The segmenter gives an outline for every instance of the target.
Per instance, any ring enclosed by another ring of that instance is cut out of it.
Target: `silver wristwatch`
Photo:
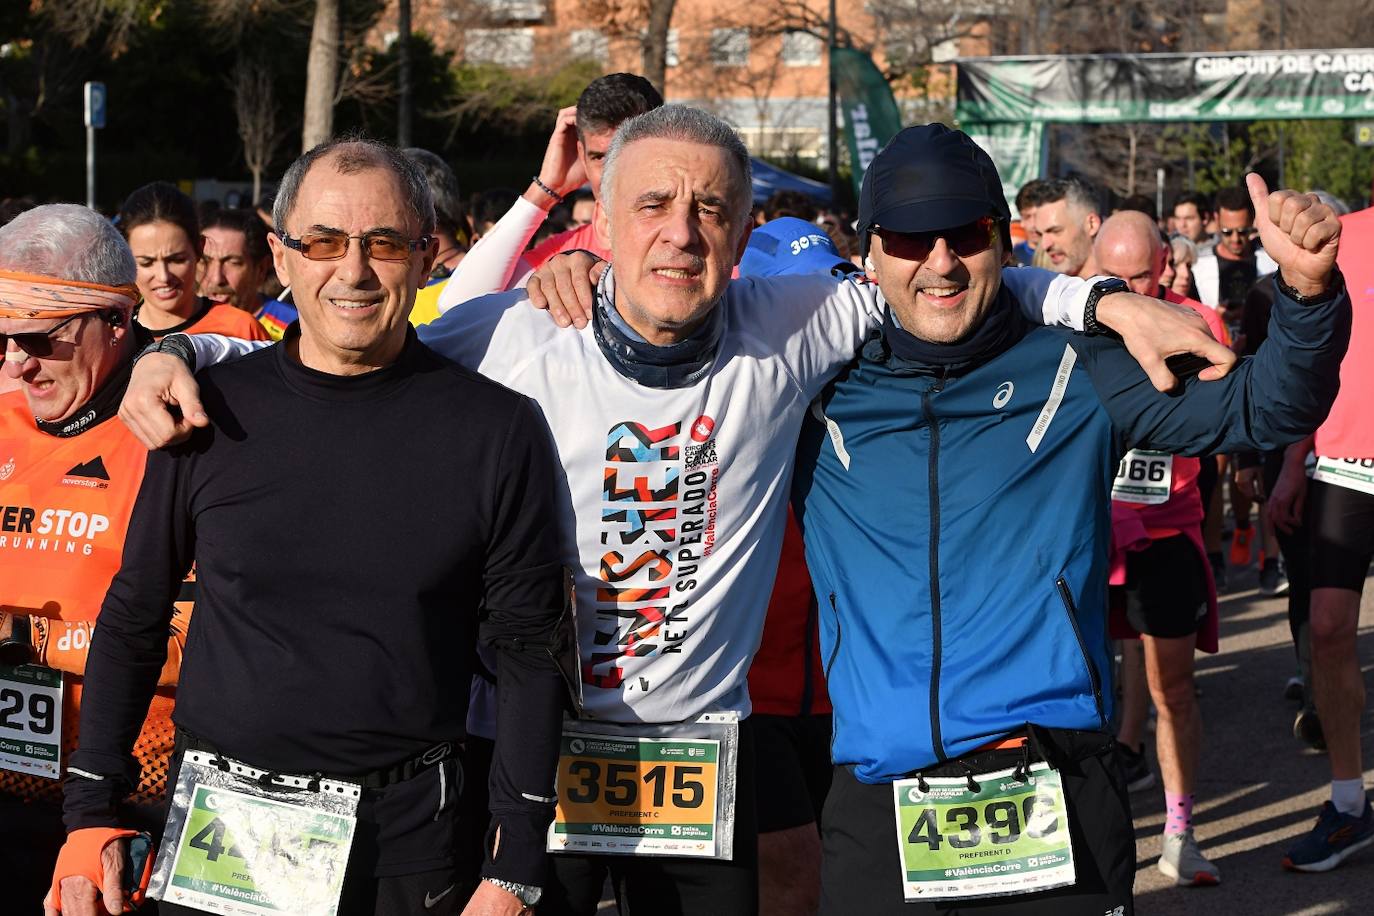
[[[485,876],[484,880],[516,896],[523,905],[530,907],[537,905],[542,896],[542,888],[512,882]]]

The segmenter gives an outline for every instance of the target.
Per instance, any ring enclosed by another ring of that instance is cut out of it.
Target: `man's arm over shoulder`
[[[93,621],[48,619],[35,617],[33,621],[35,636],[33,640],[37,663],[58,670],[79,676],[85,676],[95,625]],[[174,686],[178,682],[191,610],[175,613],[169,625],[166,648],[167,656],[157,682],[157,687]]]
[[[1199,454],[1247,449],[1269,451],[1288,445],[1313,431],[1328,414],[1339,387],[1339,366],[1348,346],[1351,326],[1351,305],[1343,280],[1335,266],[1342,226],[1333,211],[1314,196],[1283,190],[1270,193],[1261,177],[1252,173],[1246,177],[1262,242],[1278,263],[1268,339],[1253,358],[1228,377],[1202,385],[1191,381],[1177,398],[1150,397],[1121,363],[1121,351],[1088,339],[1083,347],[1093,379],[1114,422],[1130,443],[1176,453]]]
[[[275,345],[274,341],[266,338],[253,340],[216,334],[178,334],[169,336],[185,342],[194,354],[194,369],[201,369],[242,358],[266,347]]]
[[[169,627],[180,586],[194,558],[195,538],[188,502],[190,453],[210,435],[202,430],[186,448],[151,453],[126,535],[122,564],[106,595],[88,654],[82,697],[80,739],[64,784],[64,819],[68,830],[94,826],[116,826],[116,805],[139,780],[139,765],[130,755],[167,659]]]
[[[489,536],[484,581],[485,616],[479,628],[482,642],[497,649],[497,736],[490,778],[491,811],[499,839],[494,850],[489,836],[483,876],[543,887],[547,875],[546,832],[554,813],[555,777],[566,688],[552,654],[565,605],[564,574],[559,562],[557,472],[551,435],[535,404],[521,397],[493,466],[489,495]]]
[[[817,274],[741,278],[731,281],[725,296],[730,319],[743,334],[760,342],[768,355],[778,353],[808,402],[839,369],[853,359],[865,338],[882,325],[884,306],[878,286],[859,275]]]
[[[1031,322],[1048,326],[1059,326],[1083,331],[1084,307],[1092,287],[1091,281],[1059,274],[1044,269],[1029,267],[1007,267],[1002,269],[1002,281]]]
[[[420,341],[443,357],[507,385],[538,351],[562,332],[546,313],[529,307],[527,295],[522,289],[475,298],[416,330]]]
[[[1277,292],[1269,327],[1269,338],[1253,358],[1245,359],[1226,378],[1204,383],[1190,378],[1180,393],[1169,395],[1158,393],[1138,366],[1121,345],[1099,338],[1081,338],[1074,342],[1115,425],[1124,433],[1128,444],[1180,454],[1199,455],[1249,449],[1266,451],[1281,448],[1312,432],[1325,418],[1339,388],[1339,366],[1349,341],[1351,317],[1349,298],[1342,284],[1328,301],[1305,305]]]

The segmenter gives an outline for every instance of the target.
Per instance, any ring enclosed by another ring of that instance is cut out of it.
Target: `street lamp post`
[[[828,161],[828,179],[833,200],[838,200],[838,170],[837,165],[838,151],[837,106],[836,81],[833,69],[833,50],[836,45],[837,20],[836,13],[836,0],[829,0],[829,19],[827,55],[828,92],[827,137]]]

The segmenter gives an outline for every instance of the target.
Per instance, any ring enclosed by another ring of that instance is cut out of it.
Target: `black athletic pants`
[[[650,856],[554,854],[552,878],[537,909],[539,916],[593,916],[609,876],[618,903],[620,916],[755,916],[758,911],[757,838],[755,750],[750,718],[741,721],[737,775],[736,814],[732,861]]]
[[[1045,758],[1059,768],[1069,814],[1077,884],[1038,893],[964,901],[906,903],[904,896],[891,784],[872,785],[859,782],[848,767],[836,767],[824,814],[821,916],[909,916],[978,914],[988,916],[1132,916],[1135,863],[1134,833],[1126,787],[1110,734],[1039,729],[1038,733]],[[962,759],[982,773],[1015,766],[1023,752],[1013,749],[970,754]],[[957,764],[925,771],[926,776],[963,776],[966,772]]]

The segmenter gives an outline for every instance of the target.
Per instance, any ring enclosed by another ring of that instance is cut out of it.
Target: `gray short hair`
[[[624,121],[617,130],[605,158],[601,181],[603,198],[610,200],[620,155],[630,143],[645,139],[670,139],[717,147],[725,151],[732,162],[741,181],[735,216],[742,219],[747,216],[752,205],[752,173],[749,152],[736,131],[722,120],[703,110],[679,104],[667,104]]]
[[[1044,191],[1043,203],[1048,204],[1066,200],[1069,206],[1085,213],[1095,213],[1101,216],[1100,193],[1095,186],[1076,176],[1068,178],[1050,180]]]
[[[346,175],[376,168],[392,171],[401,185],[407,206],[418,222],[421,235],[433,235],[436,223],[434,203],[428,182],[422,170],[398,148],[373,139],[348,136],[327,141],[316,146],[296,159],[283,175],[273,205],[273,222],[278,235],[286,235],[285,224],[294,207],[303,181],[310,168],[323,158],[331,157],[336,171]]]
[[[136,278],[135,260],[125,239],[109,220],[84,206],[73,204],[47,204],[21,213],[0,229],[0,269],[37,274],[68,280],[114,286],[133,284]]]

